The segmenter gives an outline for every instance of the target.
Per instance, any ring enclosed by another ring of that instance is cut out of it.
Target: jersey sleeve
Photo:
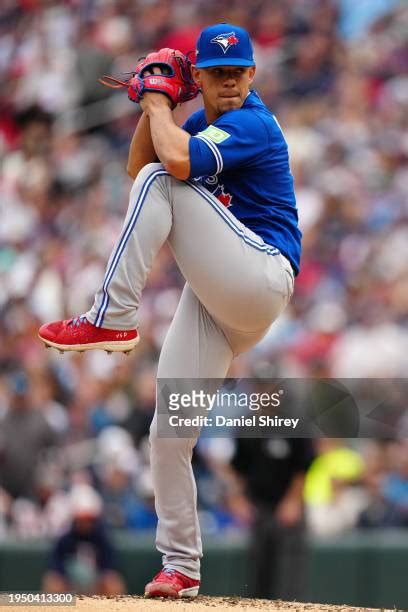
[[[186,131],[192,136],[196,134],[199,130],[199,126],[203,119],[203,112],[201,109],[190,115],[181,127],[182,129]]]
[[[190,139],[189,148],[191,172],[190,170],[190,178],[196,178],[202,176],[216,175],[224,171],[238,167],[256,160],[265,150],[269,145],[269,132],[262,119],[254,113],[247,110],[236,110],[224,114],[206,129],[198,133]]]

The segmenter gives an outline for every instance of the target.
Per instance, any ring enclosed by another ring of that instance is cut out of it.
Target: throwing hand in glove
[[[109,76],[101,77],[100,82],[108,86],[116,88],[127,87],[129,99],[134,102],[139,103],[146,92],[154,92],[166,95],[170,101],[172,110],[179,104],[195,98],[200,90],[193,80],[191,73],[191,62],[189,58],[178,50],[164,48],[158,51],[150,53],[139,62],[133,75],[130,79],[123,81]]]

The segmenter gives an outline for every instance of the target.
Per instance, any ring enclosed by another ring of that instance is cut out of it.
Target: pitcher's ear
[[[192,76],[195,83],[200,87],[201,87],[201,70],[192,65],[191,70]]]

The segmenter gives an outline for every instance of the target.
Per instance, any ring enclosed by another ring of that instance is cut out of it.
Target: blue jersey
[[[291,263],[295,273],[298,274],[301,245],[301,233],[298,227],[298,217],[292,175],[290,171],[287,145],[280,127],[274,115],[269,111],[255,91],[251,91],[241,108],[224,113],[210,126],[206,120],[203,108],[189,117],[183,127],[191,136],[189,147],[191,168],[190,179],[198,181],[210,191],[246,226],[257,234],[268,244],[277,248]]]

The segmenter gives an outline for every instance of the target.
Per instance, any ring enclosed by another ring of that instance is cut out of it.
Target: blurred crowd
[[[114,93],[97,83],[97,76],[131,71],[137,59],[152,49],[169,46],[192,52],[200,28],[223,19],[245,26],[253,37],[257,62],[256,89],[277,116],[288,142],[303,235],[303,257],[292,303],[256,349],[236,361],[230,375],[241,377],[405,377],[407,364],[408,258],[408,85],[408,5],[399,1],[291,0],[282,3],[269,0],[192,0],[187,4],[179,0],[3,0],[0,9],[0,73],[3,86],[0,101],[0,154],[2,158],[0,221],[0,536],[28,537],[61,534],[75,514],[76,487],[91,487],[100,500],[105,522],[113,528],[151,529],[156,521],[149,468],[147,435],[154,408],[156,364],[162,342],[184,284],[167,248],[163,248],[149,278],[140,313],[142,343],[130,357],[97,353],[62,355],[44,349],[36,335],[41,323],[85,313],[102,278],[108,255],[121,228],[131,182],[125,171],[129,143],[140,113],[123,93]],[[354,443],[351,449],[340,441],[317,441],[304,486],[308,525],[315,534],[334,534],[353,527],[408,526],[408,449],[404,441]],[[209,533],[248,526],[252,511],[230,495],[224,469],[236,454],[235,441],[214,440],[212,444],[199,444],[195,458],[203,531]],[[180,121],[198,106],[198,99],[178,109]]]

